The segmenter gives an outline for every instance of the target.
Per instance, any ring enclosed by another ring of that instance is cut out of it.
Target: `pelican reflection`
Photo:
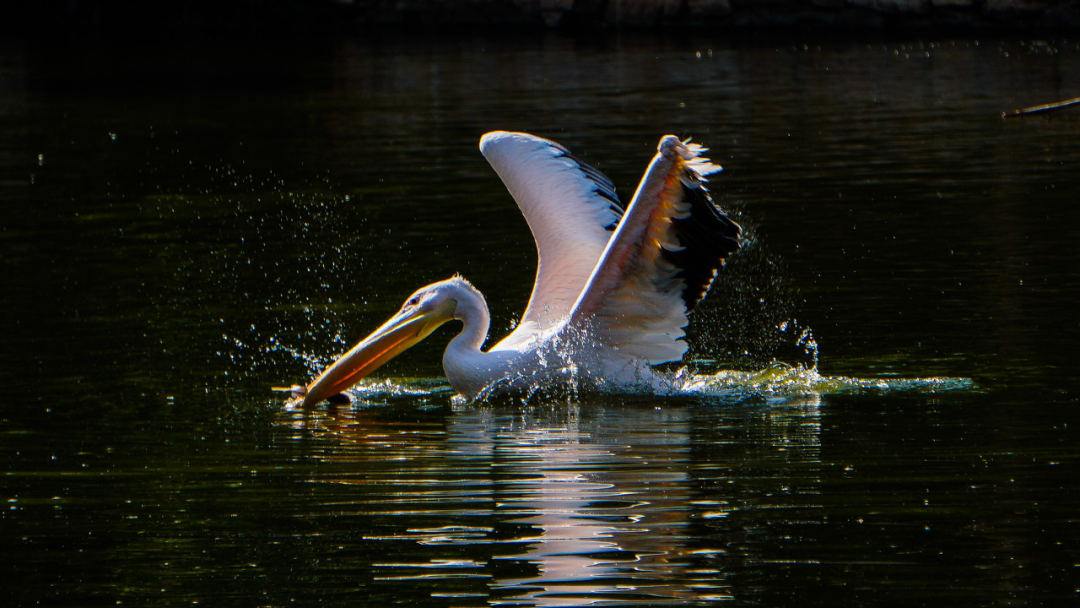
[[[817,459],[817,400],[799,405],[728,416],[728,428],[702,430],[692,406],[619,403],[528,407],[467,407],[418,421],[386,420],[370,413],[353,413],[358,419],[311,420],[311,410],[302,415],[325,431],[318,454],[335,465],[313,481],[342,484],[330,508],[339,524],[349,521],[362,528],[377,520],[380,527],[366,531],[363,541],[381,543],[372,565],[374,584],[416,581],[415,592],[434,597],[482,598],[493,606],[682,605],[732,598],[723,561],[728,539],[724,520],[741,498],[718,491],[702,492],[701,477],[732,474],[695,461],[701,439],[760,447],[760,458]],[[715,528],[714,545],[705,540],[692,526]]]

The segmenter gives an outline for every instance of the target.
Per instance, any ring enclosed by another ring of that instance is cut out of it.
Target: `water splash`
[[[931,394],[977,388],[973,380],[958,377],[870,378],[822,375],[818,369],[819,349],[811,328],[789,318],[773,328],[789,344],[785,352],[798,363],[794,365],[774,359],[770,364],[748,370],[724,369],[725,362],[699,358],[678,369],[657,369],[644,362],[610,358],[610,350],[596,347],[587,330],[570,333],[534,352],[535,365],[524,365],[520,372],[496,382],[483,391],[475,401],[483,403],[507,391],[526,404],[539,400],[576,401],[589,394],[666,398],[689,398],[710,402],[733,403],[758,402],[774,403],[791,402],[804,398],[843,393],[912,393]],[[398,379],[366,380],[350,390],[345,399],[359,406],[381,404],[411,399],[425,401],[438,395],[450,395],[454,404],[465,404],[442,377],[414,380]],[[296,351],[292,354],[310,366],[316,358]],[[302,392],[302,387],[292,391],[295,400]]]
[[[823,376],[815,369],[777,363],[756,371],[721,370],[713,374],[689,376],[679,390],[682,394],[704,397],[717,397],[740,400],[763,399],[767,401],[785,400],[806,395],[824,395],[855,392],[894,393],[904,392],[929,393],[975,389],[976,385],[971,379],[956,377],[894,378],[863,378],[840,376]]]
[[[558,384],[538,385],[518,396],[525,404],[551,395],[576,399],[585,394],[597,394],[665,398],[686,398],[734,404],[752,402],[783,403],[797,401],[804,398],[849,393],[898,394],[902,393],[935,394],[944,392],[973,390],[978,387],[971,379],[958,377],[888,378],[866,378],[821,375],[816,369],[776,363],[765,368],[751,371],[721,370],[709,374],[690,373],[687,368],[661,374],[668,384],[660,388],[646,384],[632,385],[602,382],[593,377],[574,376],[572,380]],[[455,394],[443,378],[402,379],[374,379],[362,382],[349,391],[349,396],[357,407],[380,405],[407,399],[423,401]],[[492,397],[482,395],[476,402],[482,403]],[[460,405],[465,402],[455,397],[452,402]]]
[[[790,330],[792,335],[797,335],[794,341],[794,346],[802,350],[803,354],[808,357],[811,363],[809,369],[817,370],[819,360],[819,349],[811,328],[801,326],[797,319],[792,319],[781,322],[777,329],[782,334],[786,334]]]

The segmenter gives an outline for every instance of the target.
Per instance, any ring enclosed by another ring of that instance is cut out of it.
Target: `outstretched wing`
[[[554,325],[565,318],[578,298],[624,211],[612,182],[601,173],[573,156],[562,146],[554,142],[527,134],[497,131],[483,136],[480,142],[481,152],[497,172],[523,213],[535,240],[539,258],[536,278],[528,306],[517,329],[495,348],[513,346]]]
[[[682,340],[688,312],[705,296],[717,271],[740,245],[741,229],[714,204],[704,186],[705,176],[722,170],[700,155],[706,149],[669,135],[661,139],[658,150],[623,217],[571,313],[570,325],[586,328],[597,341],[627,356],[642,359],[654,364],[681,359],[687,348]]]

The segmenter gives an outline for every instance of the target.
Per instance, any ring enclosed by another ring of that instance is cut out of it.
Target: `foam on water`
[[[901,378],[863,378],[840,376],[823,376],[815,368],[793,367],[779,362],[763,369],[754,371],[721,370],[713,374],[693,375],[687,378],[680,390],[682,394],[711,397],[732,397],[744,399],[763,398],[769,400],[784,399],[812,394],[821,395],[849,392],[876,392],[887,393],[906,392],[935,393],[944,391],[969,390],[977,387],[971,379],[948,377]]]
[[[534,391],[523,393],[522,397],[530,401],[538,394],[603,394],[665,398],[686,397],[730,403],[757,402],[781,403],[809,396],[820,396],[845,393],[875,393],[888,394],[907,393],[930,394],[951,391],[973,390],[978,386],[970,379],[957,377],[867,378],[822,375],[815,369],[776,363],[763,369],[750,371],[720,370],[710,374],[690,374],[686,369],[664,374],[669,384],[662,391],[652,387],[596,383],[592,381],[561,386],[537,386]],[[397,401],[401,399],[427,399],[454,394],[443,378],[367,379],[350,390],[348,396],[357,404]]]

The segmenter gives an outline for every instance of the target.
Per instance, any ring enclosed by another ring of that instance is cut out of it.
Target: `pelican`
[[[722,170],[701,155],[707,149],[671,135],[664,136],[629,205],[622,205],[611,180],[557,143],[525,133],[498,131],[483,135],[479,148],[516,201],[530,228],[538,253],[536,279],[527,308],[514,330],[500,342],[483,351],[491,319],[483,295],[460,275],[426,286],[412,294],[396,314],[322,372],[306,389],[299,389],[305,407],[342,393],[450,320],[462,321],[462,329],[446,346],[442,363],[447,380],[460,397],[470,401],[484,395],[526,391],[555,382],[584,378],[625,388],[661,391],[666,378],[651,366],[680,360],[688,348],[683,340],[689,312],[704,298],[720,267],[741,246],[741,228],[716,206],[705,187],[706,177]]]

